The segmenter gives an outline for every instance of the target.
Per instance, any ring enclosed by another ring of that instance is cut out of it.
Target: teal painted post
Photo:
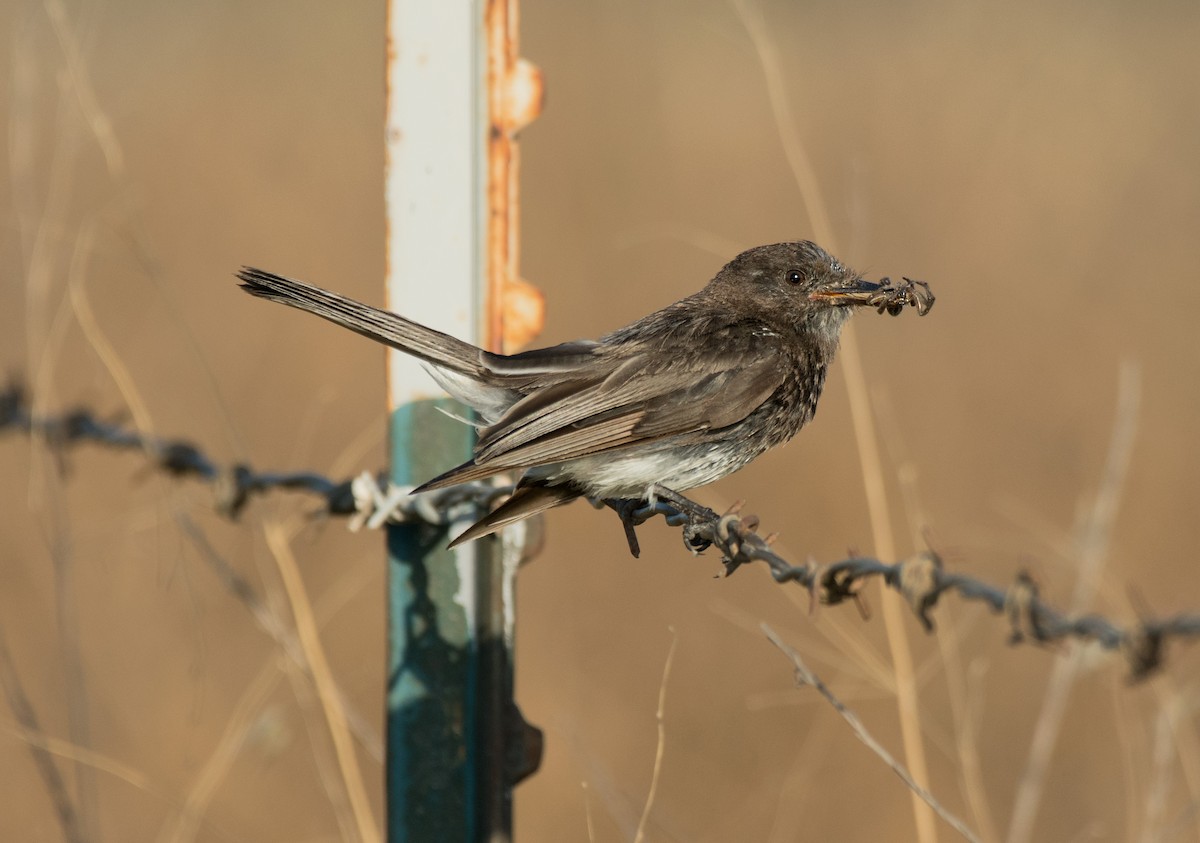
[[[388,695],[388,775],[389,839],[394,841],[459,840],[505,839],[510,832],[511,812],[503,761],[503,701],[511,696],[511,667],[492,606],[502,598],[501,565],[490,540],[446,551],[450,530],[441,526],[406,525],[392,528],[388,536],[390,645]],[[439,399],[404,404],[393,414],[393,480],[406,483],[431,476],[470,455],[470,429],[438,412]]]
[[[387,780],[389,841],[473,840],[468,758],[472,656],[467,609],[454,599],[463,586],[455,552],[445,550],[448,530],[417,525],[390,526],[388,534],[389,647],[387,701]],[[435,409],[439,401],[418,401],[399,407],[392,416],[392,481],[412,485],[462,460],[470,451],[470,439],[463,429],[455,430]]]

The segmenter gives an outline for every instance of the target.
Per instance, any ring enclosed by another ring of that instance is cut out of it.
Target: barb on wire
[[[658,514],[681,529],[686,547],[695,554],[711,547],[720,552],[727,576],[750,562],[764,563],[777,583],[794,582],[808,590],[814,604],[834,605],[851,600],[860,604],[859,590],[864,581],[875,576],[902,596],[927,632],[935,629],[931,614],[943,594],[956,591],[961,599],[982,602],[994,613],[1004,615],[1011,626],[1009,642],[1049,644],[1070,638],[1091,641],[1125,656],[1135,682],[1161,667],[1166,643],[1173,638],[1200,638],[1200,613],[1185,613],[1166,618],[1144,617],[1126,628],[1097,614],[1067,615],[1040,599],[1034,578],[1022,571],[1008,588],[1000,588],[945,569],[937,553],[929,550],[892,564],[871,557],[853,557],[827,564],[794,565],[771,550],[774,535],[759,535],[757,517],[741,514],[739,504],[722,515],[668,489],[654,487],[651,501],[609,500],[598,502],[615,510],[622,521],[632,554],[640,553],[634,528]],[[222,468],[191,442],[146,436],[115,422],[104,421],[87,409],[75,409],[60,416],[34,418],[21,386],[12,384],[0,391],[0,433],[10,428],[39,434],[61,451],[87,441],[146,453],[164,472],[197,478],[213,484],[218,512],[235,519],[252,496],[280,488],[311,493],[322,500],[324,514],[348,516],[350,529],[377,528],[386,523],[415,522],[443,525],[474,517],[476,508],[489,506],[512,491],[512,487],[474,483],[413,495],[410,486],[391,485],[384,477],[367,473],[339,482],[312,472],[257,472],[244,463]]]
[[[143,434],[114,420],[104,420],[88,409],[77,408],[55,416],[34,417],[24,387],[12,381],[0,391],[0,433],[11,429],[41,436],[60,453],[84,442],[143,452],[161,470],[178,477],[191,477],[208,483],[213,487],[215,509],[226,517],[236,520],[252,497],[278,489],[310,493],[322,501],[322,514],[350,517],[350,529],[378,528],[386,523],[419,522],[442,525],[468,518],[477,507],[490,505],[511,491],[511,487],[475,483],[414,495],[411,486],[391,485],[385,476],[366,473],[344,480],[332,480],[314,472],[259,472],[244,462],[225,467],[208,457],[200,447],[183,439],[165,439]]]
[[[1173,638],[1200,638],[1200,613],[1184,613],[1168,618],[1142,617],[1136,624],[1124,627],[1098,614],[1067,615],[1041,599],[1034,578],[1022,570],[1009,588],[1000,588],[944,568],[940,555],[928,549],[891,565],[871,557],[852,557],[834,563],[794,565],[771,550],[774,535],[759,536],[757,516],[742,516],[740,502],[723,515],[666,489],[657,501],[650,503],[631,501],[608,502],[622,517],[634,556],[638,551],[632,528],[659,514],[667,518],[669,524],[681,526],[685,546],[695,554],[712,547],[720,551],[726,575],[751,562],[764,563],[777,583],[794,582],[808,590],[814,604],[832,605],[857,599],[862,582],[872,577],[882,577],[886,585],[902,595],[927,633],[935,630],[931,613],[944,593],[956,591],[961,599],[984,603],[993,613],[1004,613],[1011,627],[1009,643],[1016,644],[1028,641],[1044,645],[1072,638],[1095,642],[1105,649],[1120,652],[1129,664],[1131,681],[1141,680],[1162,666],[1166,642]]]

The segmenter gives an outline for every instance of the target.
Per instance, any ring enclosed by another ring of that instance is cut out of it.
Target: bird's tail
[[[447,547],[452,548],[458,545],[493,533],[508,525],[532,516],[551,508],[573,501],[580,496],[579,492],[565,486],[519,486],[508,500],[451,541]]]
[[[251,267],[245,267],[236,275],[242,282],[242,289],[255,296],[310,312],[374,340],[390,346],[437,366],[478,379],[486,377],[482,350],[470,344],[387,311],[373,307],[309,284]]]

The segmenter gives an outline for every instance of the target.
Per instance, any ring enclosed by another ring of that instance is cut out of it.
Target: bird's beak
[[[836,305],[871,305],[876,303],[880,292],[884,288],[883,284],[868,281],[861,278],[854,278],[847,281],[831,282],[816,288],[809,293],[810,300],[820,301]]]

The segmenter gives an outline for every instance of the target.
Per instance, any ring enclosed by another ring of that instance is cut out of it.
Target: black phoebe
[[[679,492],[717,480],[792,437],[813,416],[843,325],[857,304],[896,314],[910,303],[923,315],[934,302],[926,284],[906,280],[904,285],[868,282],[810,241],[765,245],[743,252],[726,265],[704,289],[595,341],[577,341],[511,355],[494,354],[396,315],[298,281],[248,267],[237,273],[247,293],[306,310],[420,359],[439,385],[483,419],[473,459],[423,484],[416,491],[431,490],[507,472],[521,472],[512,497],[456,538],[450,546],[492,533],[506,525],[582,496],[600,499],[644,499],[655,484]]]

